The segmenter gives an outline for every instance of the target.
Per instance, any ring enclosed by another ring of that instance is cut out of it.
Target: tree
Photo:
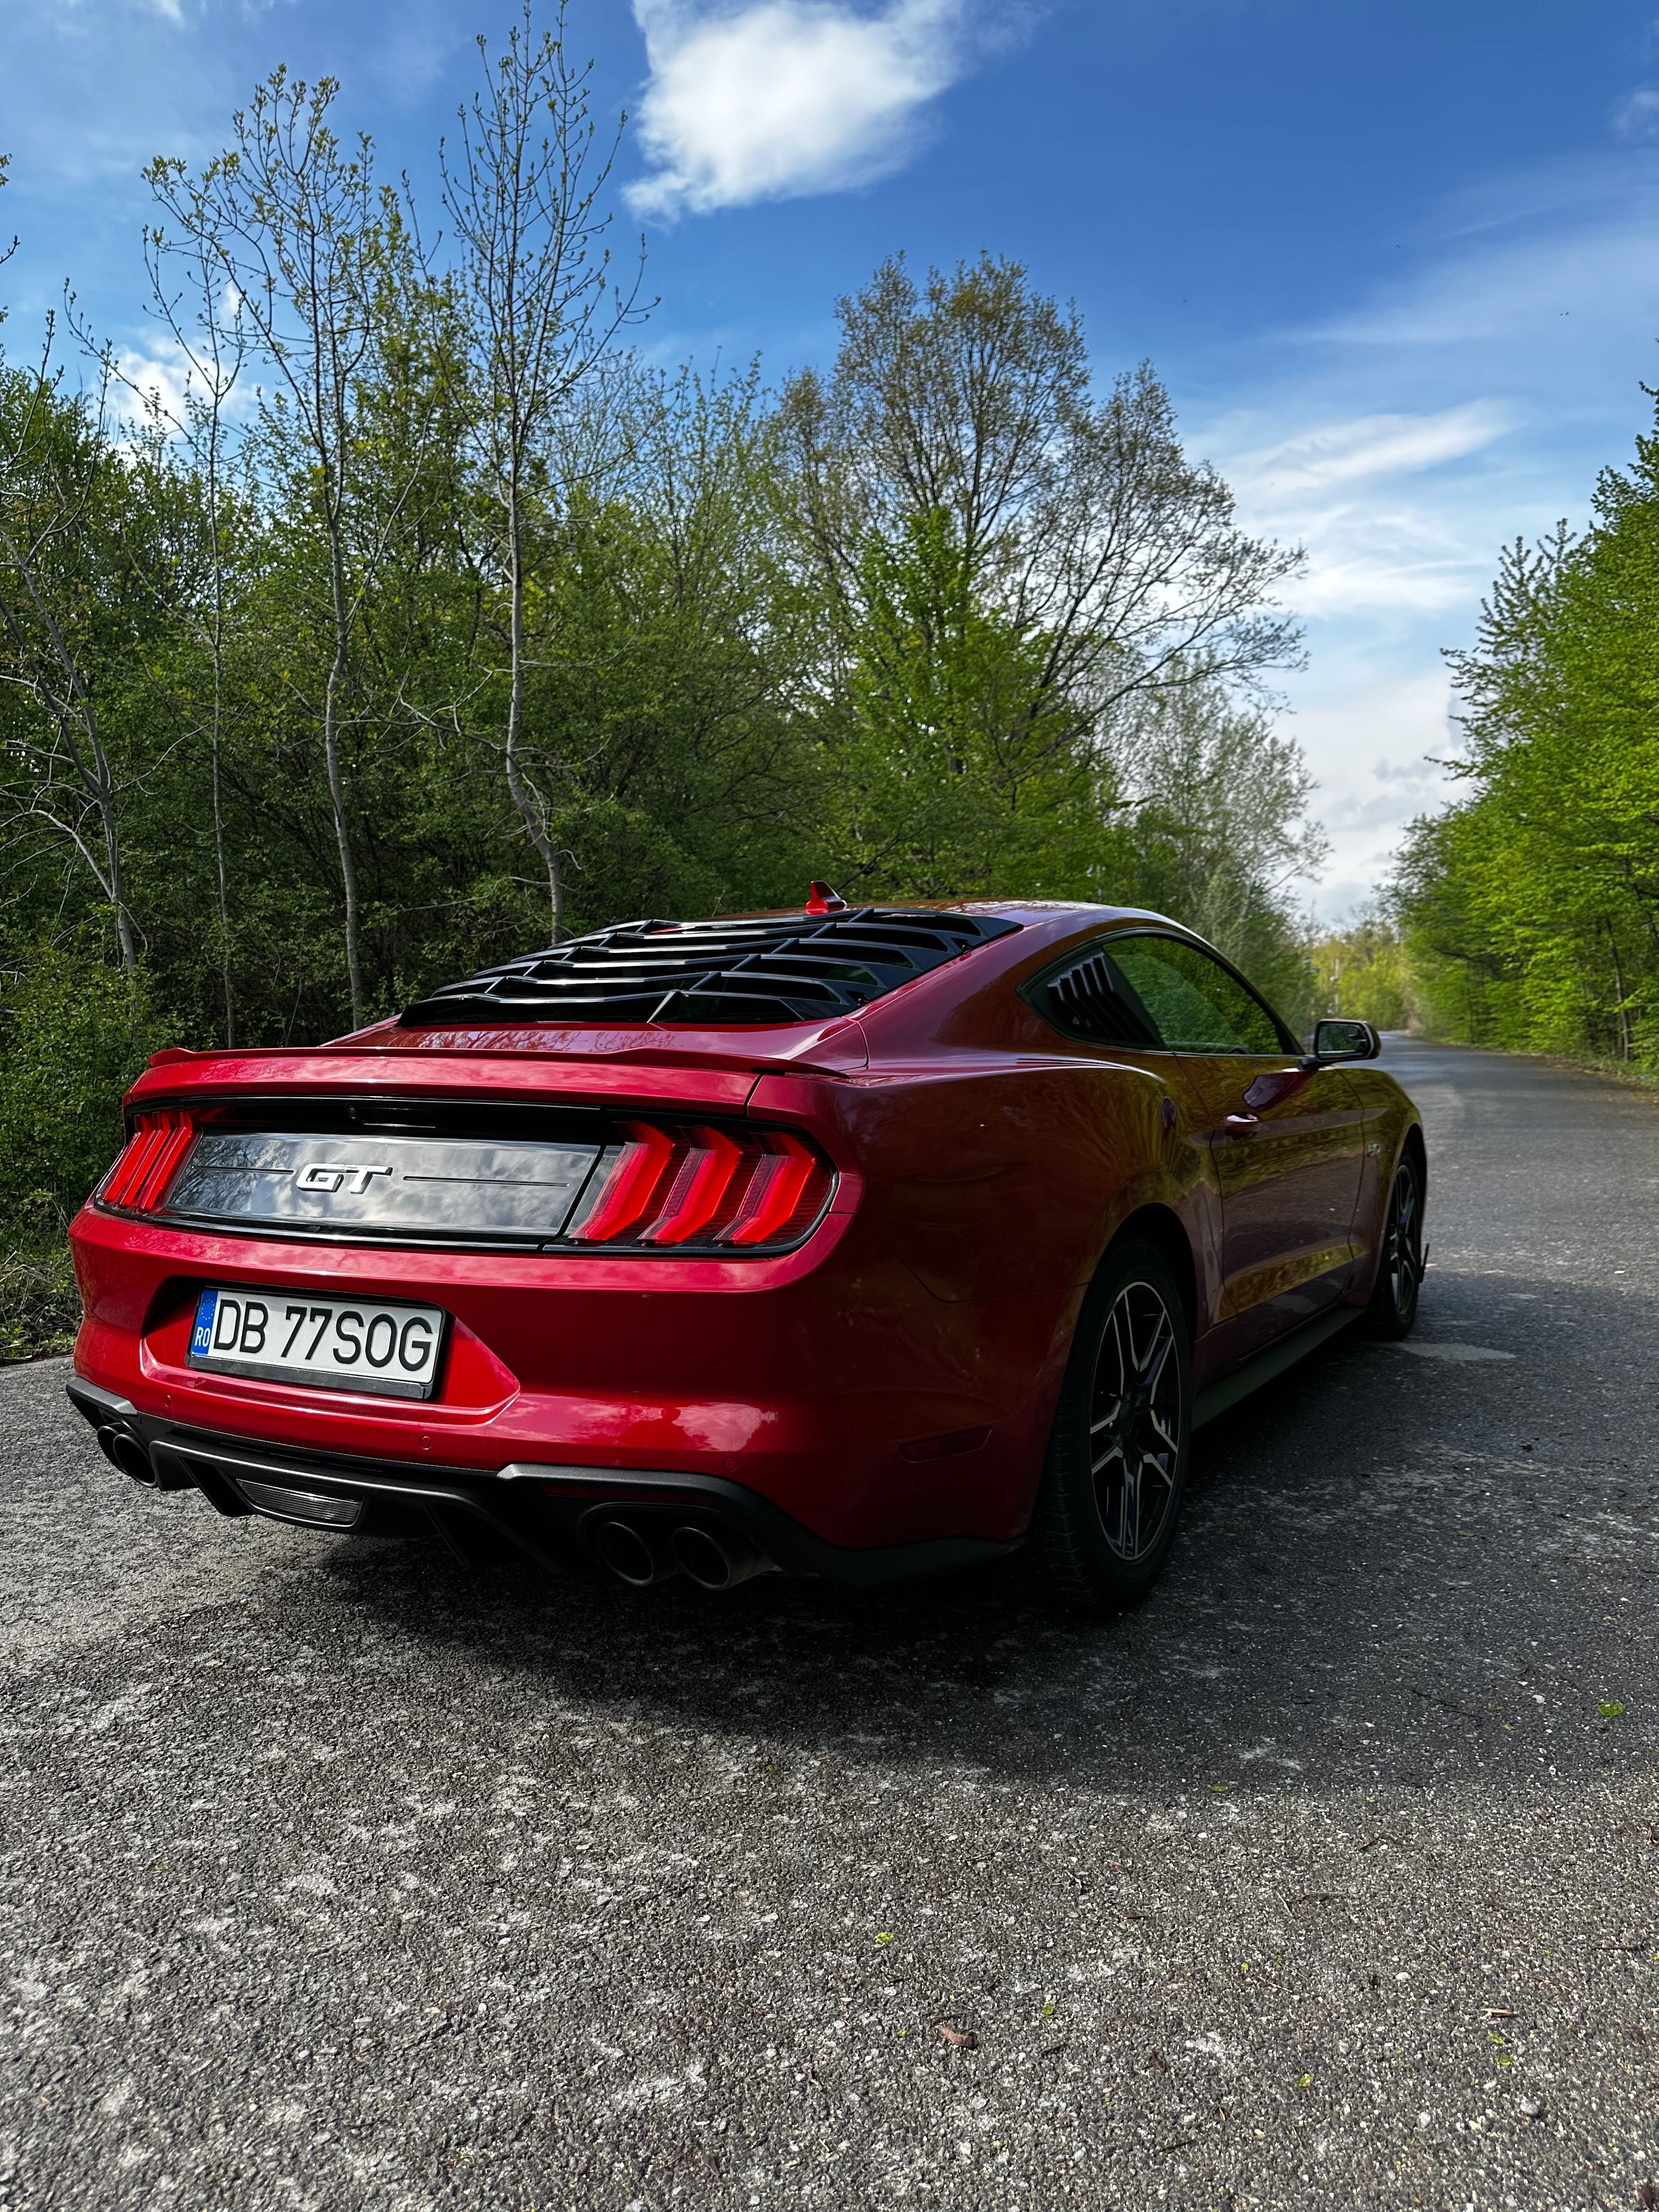
[[[1317,873],[1329,853],[1328,840],[1307,811],[1315,786],[1298,745],[1258,707],[1239,704],[1215,678],[1209,677],[1133,697],[1109,733],[1112,769],[1135,849],[1132,896],[1182,921],[1216,945],[1277,1000],[1293,1022],[1311,1010],[1311,979],[1292,902],[1297,886]]]
[[[774,526],[775,438],[757,371],[708,380],[617,362],[560,421],[554,467],[571,490],[551,543],[542,543],[526,613],[526,760],[536,771],[561,777],[572,839],[569,886],[572,910],[597,921],[640,912],[706,911],[793,899],[823,854],[816,827],[828,802],[820,755],[799,703],[814,682],[814,615]]]
[[[16,840],[43,835],[68,847],[88,871],[112,920],[121,965],[131,975],[139,954],[128,896],[122,814],[131,782],[110,744],[103,708],[115,667],[129,659],[134,626],[143,627],[143,609],[136,609],[123,523],[143,506],[142,470],[126,471],[108,433],[109,370],[106,362],[90,395],[66,395],[52,365],[52,325],[39,367],[0,380],[0,630],[7,647],[0,678],[21,711],[9,717],[3,740],[8,768],[3,817]],[[144,458],[153,476],[159,461],[153,446]]]
[[[1563,526],[1534,548],[1519,542],[1505,550],[1471,650],[1449,656],[1462,710],[1464,793],[1445,813],[1413,825],[1401,854],[1398,885],[1402,926],[1429,1022],[1442,1034],[1529,1049],[1577,1051],[1659,1065],[1659,429],[1638,438],[1633,464],[1601,476],[1588,530],[1574,538]]]
[[[199,222],[175,240],[161,227],[145,231],[144,252],[153,306],[187,372],[176,408],[168,404],[157,383],[141,381],[105,357],[143,409],[153,436],[160,436],[197,481],[191,591],[183,597],[206,657],[209,686],[205,715],[224,1042],[234,1045],[236,1028],[223,778],[226,710],[227,595],[232,537],[251,520],[247,499],[237,496],[233,480],[237,448],[229,411],[246,357],[248,336],[238,295],[225,301],[218,252]],[[165,206],[171,192],[189,191],[179,163],[156,162],[146,174]],[[175,285],[171,272],[182,262],[183,282]]]
[[[353,653],[363,607],[406,504],[421,479],[424,441],[417,435],[402,474],[372,506],[362,495],[365,456],[356,430],[361,381],[371,368],[389,303],[418,297],[415,255],[394,198],[374,185],[371,142],[360,135],[354,154],[344,154],[328,118],[339,88],[329,78],[311,88],[279,69],[234,118],[234,144],[192,181],[178,161],[153,164],[149,181],[180,242],[217,264],[227,288],[214,314],[247,327],[277,380],[266,419],[269,453],[306,480],[307,519],[320,534],[325,568],[328,652],[318,711],[343,903],[343,939],[354,1026],[366,1018],[359,878],[342,744]]]
[[[1412,1019],[1413,999],[1399,928],[1385,901],[1375,899],[1364,904],[1343,926],[1320,937],[1308,950],[1316,984],[1315,1016],[1346,1016],[1366,1020],[1382,1030],[1407,1028]]]
[[[1296,659],[1298,632],[1273,596],[1299,563],[1298,553],[1254,539],[1236,526],[1231,494],[1214,471],[1182,451],[1167,396],[1147,365],[1120,377],[1103,398],[1094,395],[1079,318],[1032,289],[1020,264],[988,256],[917,285],[899,258],[887,262],[861,294],[841,302],[842,344],[832,373],[802,372],[787,384],[781,413],[790,474],[787,512],[800,561],[817,580],[825,608],[824,696],[840,708],[840,726],[880,734],[881,708],[894,742],[917,729],[927,750],[976,684],[981,744],[946,761],[948,775],[971,778],[1016,821],[1043,777],[1057,773],[1069,791],[1109,719],[1133,695],[1209,679],[1249,683]],[[954,707],[941,697],[918,717],[915,684],[902,670],[948,663]],[[876,853],[890,848],[900,825],[879,818],[860,828],[861,843]],[[898,789],[931,776],[924,757]]]
[[[491,71],[485,40],[477,40],[487,88],[459,111],[460,145],[453,161],[441,152],[445,204],[460,252],[458,281],[467,318],[469,363],[476,392],[471,435],[477,466],[499,525],[489,554],[507,589],[507,678],[501,744],[509,795],[546,874],[552,941],[563,936],[566,900],[562,866],[549,799],[525,772],[526,595],[532,519],[544,529],[570,489],[549,480],[550,434],[575,392],[597,368],[635,307],[639,277],[626,295],[610,287],[600,197],[609,178],[618,138],[600,153],[588,106],[592,65],[573,67],[565,52],[566,9],[560,0],[554,30],[536,39],[528,2]]]
[[[846,857],[835,862],[847,882],[935,896],[1077,886],[1102,858],[1103,846],[1095,764],[1063,697],[1044,682],[1044,645],[977,591],[954,516],[941,507],[905,519],[896,540],[873,538],[863,547],[854,578],[859,612],[841,698],[846,720],[834,746],[832,836]]]

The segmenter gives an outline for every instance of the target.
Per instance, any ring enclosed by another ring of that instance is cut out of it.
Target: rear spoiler
[[[349,1041],[337,1046],[253,1051],[167,1049],[156,1053],[127,1097],[128,1107],[197,1097],[307,1093],[344,1097],[400,1095],[466,1096],[503,1103],[514,1099],[687,1109],[700,1103],[706,1111],[742,1114],[757,1084],[766,1076],[803,1075],[843,1080],[864,1068],[861,1035],[859,1058],[821,1062],[750,1051],[647,1048],[580,1056],[495,1043],[493,1048],[375,1050]]]
[[[302,1067],[331,1068],[343,1058],[367,1060],[382,1053],[410,1067],[447,1057],[532,1060],[562,1069],[571,1066],[702,1069],[754,1074],[809,1073],[842,1079],[868,1066],[867,1044],[857,1020],[836,1024],[834,1030],[803,1040],[798,1050],[769,1050],[742,1040],[673,1043],[631,1043],[607,1048],[589,1033],[495,1026],[425,1032],[397,1030],[389,1024],[319,1046],[270,1048],[265,1049],[165,1048],[149,1056],[149,1070],[187,1066],[205,1075],[215,1062],[228,1064],[222,1079],[236,1082],[252,1075],[252,1063],[280,1063],[303,1080]]]

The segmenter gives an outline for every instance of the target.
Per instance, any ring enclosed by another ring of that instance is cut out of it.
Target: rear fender
[[[1162,1083],[1134,1066],[1061,1057],[1035,1062],[950,1053],[840,1081],[766,1075],[757,1082],[749,1108],[755,1118],[798,1123],[823,1144],[844,1172],[862,1180],[861,1237],[896,1254],[932,1297],[951,1305],[1026,1296],[1050,1301],[1058,1317],[1091,1278],[1102,1253],[1124,1218],[1150,1201],[1179,1206],[1183,1194],[1172,1179]]]

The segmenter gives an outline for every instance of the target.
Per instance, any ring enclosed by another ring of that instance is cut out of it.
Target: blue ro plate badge
[[[200,1293],[191,1334],[188,1363],[194,1369],[379,1395],[425,1399],[434,1393],[448,1316],[440,1309],[374,1300],[323,1297],[249,1286],[209,1286]]]

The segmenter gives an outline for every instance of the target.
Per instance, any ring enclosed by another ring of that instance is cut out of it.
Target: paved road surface
[[[1421,1100],[1431,1134],[1432,1261],[1415,1352],[1345,1341],[1208,1433],[1173,1572],[1139,1613],[1101,1626],[1045,1613],[1013,1567],[875,1600],[763,1583],[730,1601],[469,1578],[435,1549],[337,1542],[140,1494],[107,1470],[61,1401],[61,1364],[0,1374],[5,1547],[0,1823],[0,2205],[214,2211],[799,2206],[1627,2208],[1659,2163],[1659,1496],[1652,1377],[1659,1297],[1659,1103],[1544,1065],[1398,1044],[1389,1059]]]

